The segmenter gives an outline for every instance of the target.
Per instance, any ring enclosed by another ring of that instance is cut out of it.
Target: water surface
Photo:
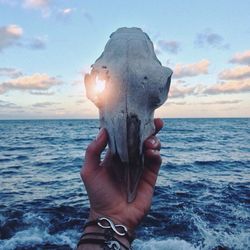
[[[137,239],[134,243],[134,249],[210,250],[219,246],[229,249],[250,249],[250,232],[249,228],[250,210],[250,119],[165,119],[165,128],[158,134],[163,146],[161,151],[163,162],[159,176],[151,210],[137,231]],[[88,213],[88,200],[83,186],[80,179],[79,172],[83,162],[84,150],[98,132],[98,120],[26,120],[24,121],[0,121],[0,249],[74,249],[82,230],[82,226]]]

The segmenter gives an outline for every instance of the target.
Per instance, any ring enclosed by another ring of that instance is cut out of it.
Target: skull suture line
[[[100,126],[107,129],[109,136],[109,147],[115,159],[119,161],[121,168],[114,169],[116,177],[126,189],[128,200],[130,203],[135,197],[138,184],[143,171],[144,160],[143,153],[143,144],[144,140],[154,133],[155,129],[153,120],[154,116],[154,110],[163,104],[167,98],[172,74],[172,70],[161,65],[154,52],[153,44],[146,33],[138,28],[120,28],[110,36],[110,39],[106,45],[103,53],[92,66],[91,74],[85,74],[85,82],[87,97],[96,104],[99,109],[100,119]]]

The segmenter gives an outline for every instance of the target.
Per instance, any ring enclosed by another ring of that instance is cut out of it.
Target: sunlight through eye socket
[[[105,80],[100,80],[97,75],[95,83],[94,90],[97,94],[99,94],[103,92],[105,88]]]

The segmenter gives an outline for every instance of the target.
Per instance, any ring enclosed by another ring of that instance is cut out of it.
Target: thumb
[[[84,165],[85,171],[92,171],[98,168],[100,163],[100,157],[102,152],[105,148],[107,144],[108,140],[108,136],[107,131],[103,128],[101,128],[97,137],[94,141],[92,141],[90,145],[87,147],[85,157],[85,161]]]

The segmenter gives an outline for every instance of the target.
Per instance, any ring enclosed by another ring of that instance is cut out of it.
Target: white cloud
[[[55,85],[61,84],[63,82],[62,81],[55,77],[51,77],[46,74],[41,74],[37,73],[29,76],[24,76],[9,80],[4,82],[0,84],[0,94],[2,94],[6,92],[11,90],[32,91],[36,90],[41,91],[46,91],[50,88]]]
[[[58,102],[38,102],[40,103],[36,103],[32,105],[32,107],[39,108],[45,108],[53,106],[59,104]]]
[[[215,84],[209,87],[204,88],[202,92],[202,94],[214,95],[221,94],[226,94],[241,93],[250,92],[250,80],[246,80],[248,81],[229,81],[218,83]]]
[[[243,80],[249,78],[250,78],[250,66],[240,66],[230,69],[223,70],[223,71],[218,74],[219,78],[225,80]]]
[[[32,39],[31,40],[27,47],[33,49],[37,50],[41,50],[46,48],[47,39],[44,37],[35,37]]]
[[[52,10],[50,5],[52,2],[52,0],[24,0],[22,6],[27,9],[32,9],[41,11],[42,17],[47,18],[51,16]]]
[[[169,52],[173,54],[177,54],[178,53],[180,49],[180,45],[179,42],[171,40],[172,41],[164,40],[159,40],[158,43],[157,42],[159,48],[165,51]]]
[[[218,105],[233,104],[238,104],[242,102],[242,100],[241,100],[235,99],[237,100],[223,100],[207,102],[201,102],[197,104],[204,105],[215,105],[220,104]]]
[[[66,8],[58,10],[57,15],[58,18],[64,20],[64,21],[71,17],[73,13],[75,10],[75,8]]]
[[[16,37],[20,37],[21,36],[23,32],[22,28],[16,25],[10,25],[6,27],[6,32],[11,35]]]
[[[22,107],[18,105],[17,105],[14,103],[0,100],[0,111],[2,108],[5,112],[6,109],[22,109]]]
[[[195,106],[200,105],[221,105],[234,104],[238,104],[242,102],[242,100],[236,99],[234,100],[219,100],[211,101],[195,102],[179,101],[177,102],[173,101],[169,101],[165,104],[170,105],[176,105],[180,106],[185,105],[197,105]]]
[[[1,77],[15,78],[19,77],[23,75],[21,71],[20,70],[15,68],[11,68],[3,67],[4,68],[0,68],[0,77],[3,76]]]
[[[50,1],[48,0],[24,0],[24,4],[23,2],[24,7],[31,8],[43,8],[48,6]]]
[[[236,53],[229,62],[234,63],[241,64],[250,65],[250,50],[246,51],[240,53]]]
[[[203,60],[200,61],[196,63],[188,64],[177,64],[174,69],[173,72],[173,78],[177,78],[190,77],[197,76],[203,74],[208,74],[208,67],[210,63],[208,60],[203,59]]]
[[[192,95],[196,94],[196,86],[189,86],[180,84],[177,82],[175,82],[171,84],[169,93],[169,97],[173,98],[186,97],[184,96]]]
[[[170,105],[185,105],[188,103],[184,101],[180,102],[169,101],[165,104]]]
[[[35,95],[46,96],[50,96],[55,94],[56,93],[46,90],[48,91],[42,90],[32,90],[31,89],[30,94]]]
[[[195,44],[199,46],[200,47],[212,47],[220,49],[225,49],[229,47],[229,44],[224,43],[224,41],[223,37],[219,34],[213,32],[209,29],[207,29],[202,32],[197,34],[195,42]]]
[[[23,29],[19,26],[14,24],[10,24],[12,25],[4,26],[0,27],[0,51],[10,46],[15,45],[16,45],[18,40],[20,39],[23,34]]]
[[[17,45],[20,47],[34,49],[43,49],[46,47],[47,37],[45,36],[38,36],[31,39],[23,38],[23,29],[19,26],[15,24],[11,24],[9,25],[0,27],[0,52],[6,48],[12,46]]]
[[[213,95],[228,94],[232,94],[245,93],[250,92],[250,79],[246,79],[248,80],[240,80],[224,81],[215,83],[208,86],[206,84],[202,84],[189,86],[188,84],[184,84],[179,81],[174,81],[172,82],[170,87],[169,96],[171,99],[174,98],[181,98],[189,96],[196,96]],[[224,104],[222,103],[217,103],[220,104]]]
[[[65,16],[72,14],[73,10],[72,8],[66,8],[61,10],[60,9],[60,13]]]

